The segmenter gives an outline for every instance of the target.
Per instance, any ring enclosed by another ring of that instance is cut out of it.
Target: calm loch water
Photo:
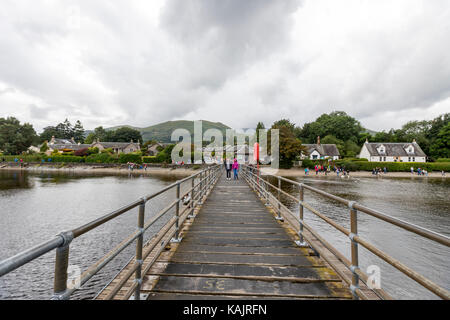
[[[392,216],[450,237],[450,183],[449,179],[437,178],[433,179],[416,177],[392,179],[384,178],[361,178],[343,179],[332,176],[316,178],[289,178],[307,184],[335,195],[354,201]],[[413,269],[446,289],[450,291],[450,248],[441,245],[362,213],[358,213],[358,232],[361,237]],[[438,297],[418,285],[412,280],[379,258],[360,246],[359,255],[361,268],[366,272],[368,266],[379,266],[381,274],[381,286],[393,297],[399,299],[437,299]],[[305,209],[304,216],[305,222],[316,229],[324,238],[350,259],[350,242],[347,237],[326,223],[322,219]],[[349,208],[323,198],[309,191],[305,191],[305,201],[332,219],[350,230]],[[282,201],[298,215],[298,204],[286,197]],[[282,183],[282,188],[293,195],[298,196],[298,187]]]
[[[34,174],[16,171],[0,171],[0,260],[8,257],[48,239],[62,231],[72,229],[119,208],[143,196],[148,195],[174,182],[178,179],[172,176],[162,177],[153,177],[134,175],[118,175],[114,176],[47,173]],[[78,267],[83,271],[102,257],[119,243],[136,230],[138,209],[136,208],[73,241],[70,250],[70,265]],[[55,255],[53,251],[7,275],[0,278],[0,299],[47,299],[51,296]],[[76,299],[91,299],[115,275],[134,253],[134,245],[131,245],[72,297]],[[158,201],[150,200],[146,207],[146,221],[175,198],[175,190],[169,194],[164,194],[158,197]],[[146,234],[147,239],[165,223],[173,212],[169,213],[156,223],[154,229],[150,229]]]
[[[4,259],[51,237],[63,230],[72,229],[176,181],[176,177],[153,177],[134,175],[91,175],[0,171],[0,260]],[[318,178],[292,178],[331,193],[363,204],[391,215],[446,235],[450,236],[450,181],[443,179],[383,179],[363,178],[346,180],[331,176]],[[363,214],[358,215],[359,232],[361,236],[450,291],[450,253],[449,249]],[[73,241],[71,248],[70,264],[84,270],[136,229],[137,213],[136,209]],[[51,296],[54,260],[54,251],[0,279],[0,299],[47,299]],[[408,278],[362,248],[360,254],[361,265],[364,270],[371,264],[381,268],[381,284],[394,298],[435,299],[434,295],[421,288]],[[134,246],[132,245],[72,297],[76,299],[91,299],[121,268],[133,254]],[[347,239],[305,209],[305,221],[318,230],[325,238],[349,257],[351,248]],[[349,226],[348,209],[323,200],[309,192],[305,192],[305,200],[345,227]],[[150,201],[146,208],[146,219],[167,205],[175,193],[160,196],[157,201]],[[171,212],[147,233],[147,239],[169,219]],[[293,210],[298,213],[298,205],[286,199],[282,200]],[[294,195],[299,195],[296,188],[283,184],[284,189]]]

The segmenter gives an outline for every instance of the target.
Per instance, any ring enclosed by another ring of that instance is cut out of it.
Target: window
[[[384,162],[386,162],[387,158],[385,156],[384,158]]]
[[[411,157],[408,157],[408,162],[411,162]]]
[[[412,159],[413,163],[414,162],[416,161],[414,156]]]
[[[379,160],[380,162],[384,161],[382,159],[384,158],[380,157]]]
[[[319,157],[317,155],[313,155],[313,160],[315,160]]]

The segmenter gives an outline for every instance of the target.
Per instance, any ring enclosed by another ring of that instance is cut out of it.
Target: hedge
[[[450,172],[450,162],[428,163],[424,163],[390,162],[374,162],[356,161],[352,162],[344,161],[337,161],[334,163],[338,166],[343,167],[351,171],[371,171],[375,168],[382,168],[386,167],[389,172],[410,172],[412,166],[416,172],[418,168],[424,169],[428,171],[443,171]]]
[[[87,157],[86,156],[85,162],[88,163],[117,163],[118,161],[118,159],[113,157],[109,154],[103,153],[96,153],[98,154],[93,154]]]
[[[61,163],[79,163],[84,162],[84,158],[75,156],[64,156],[60,155],[62,156],[56,156],[44,157],[43,160],[44,158],[46,162]],[[47,161],[50,159],[51,159],[51,161]]]
[[[437,162],[450,162],[450,158],[440,158],[435,161]]]
[[[130,153],[131,154],[125,154],[123,153],[119,155],[119,162],[122,163],[127,163],[129,162],[141,164],[142,162],[142,156],[138,154],[134,154]]]
[[[57,155],[59,156],[53,155],[48,156],[36,155],[26,155],[24,156],[19,155],[15,156],[4,156],[0,157],[1,160],[5,159],[5,160],[9,162],[14,162],[16,158],[19,162],[21,158],[25,162],[40,162],[45,161],[43,162],[64,163],[62,162],[69,163],[77,163],[84,162],[84,158],[75,156],[63,155]]]
[[[155,156],[146,156],[142,158],[143,163],[161,163],[160,159]]]

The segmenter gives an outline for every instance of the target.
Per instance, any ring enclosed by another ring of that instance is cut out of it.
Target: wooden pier
[[[264,203],[243,179],[227,181],[223,174],[205,202],[197,212],[196,217],[186,221],[181,232],[182,240],[179,244],[170,244],[144,276],[141,292],[145,298],[152,299],[293,299],[351,299],[352,295],[349,289],[325,261],[317,256],[312,249],[298,247],[295,243],[296,237],[295,232],[284,223],[275,219],[276,215],[264,205]],[[123,295],[132,284],[132,280],[129,282],[114,298],[121,299]],[[97,298],[101,299],[107,297],[109,290],[108,286]],[[109,286],[113,286],[120,281],[121,274],[128,272],[126,268]]]

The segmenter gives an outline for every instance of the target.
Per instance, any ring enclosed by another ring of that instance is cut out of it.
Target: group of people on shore
[[[388,172],[387,168],[385,167],[383,168],[377,167],[372,169],[372,175],[373,175],[377,176],[383,174],[381,173],[387,174]]]
[[[323,173],[327,176],[332,171],[337,174],[338,178],[340,176],[350,177],[350,170],[349,170],[344,167],[339,167],[335,166],[331,167],[331,165],[326,166],[322,165],[315,165],[314,170],[316,175]],[[308,176],[310,171],[310,169],[309,168],[305,168],[305,175]]]
[[[422,176],[428,176],[428,171],[425,169],[423,169],[419,167],[417,170],[417,175]],[[413,176],[415,172],[414,167],[411,167],[411,173]]]
[[[138,164],[130,162],[127,162],[128,170],[130,171],[134,171],[134,169],[138,169],[146,171],[147,169],[147,164]]]

